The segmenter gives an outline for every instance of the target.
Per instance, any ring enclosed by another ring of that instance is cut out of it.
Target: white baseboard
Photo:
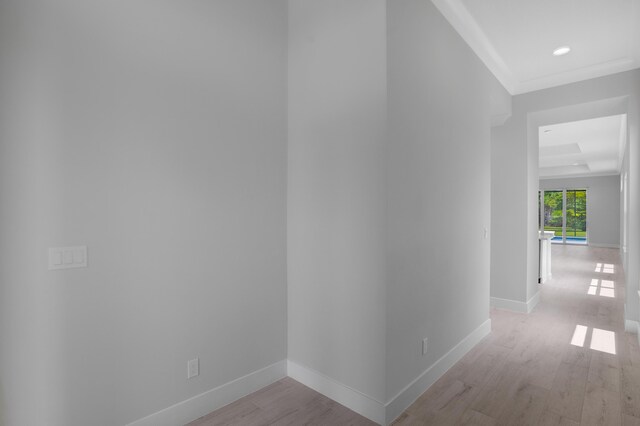
[[[288,376],[358,413],[379,424],[384,424],[385,418],[385,405],[381,402],[363,393],[349,387],[321,373],[290,360],[287,360],[287,367]]]
[[[377,423],[383,425],[388,425],[397,417],[484,337],[491,332],[491,320],[489,319],[472,332],[419,376],[385,404],[361,392],[351,388],[321,373],[290,360],[283,360],[195,396],[128,424],[127,426],[173,426],[185,424],[233,402],[282,378],[288,376]]]
[[[526,303],[520,301],[516,301],[508,299],[504,299],[495,297],[491,297],[490,301],[490,305],[495,308],[508,310],[520,313],[527,313],[527,307]]]
[[[170,426],[183,425],[226,405],[240,398],[258,390],[276,381],[286,377],[287,367],[286,359],[276,363],[195,396],[128,424],[127,426]]]
[[[540,293],[538,290],[525,304],[525,302],[499,298],[495,297],[491,297],[490,303],[492,307],[500,309],[510,310],[511,311],[521,313],[530,313],[535,307],[539,303],[540,297]]]
[[[530,313],[540,301],[540,291],[538,291],[527,301],[526,305],[526,309],[527,309],[526,313]]]
[[[399,416],[423,393],[431,386],[448,370],[456,363],[470,350],[486,336],[491,332],[491,320],[488,319],[468,335],[454,347],[402,390],[386,404],[386,415],[385,424],[389,424]]]
[[[591,247],[602,248],[613,248],[618,249],[620,248],[619,244],[615,244],[599,243],[589,243],[587,244]]]

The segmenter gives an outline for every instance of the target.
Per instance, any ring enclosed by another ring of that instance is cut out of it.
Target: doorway
[[[560,189],[558,190],[546,190],[540,191],[539,197],[540,203],[540,220],[541,230],[554,232],[554,236],[551,240],[552,243],[585,245],[588,243],[587,220],[587,189]]]

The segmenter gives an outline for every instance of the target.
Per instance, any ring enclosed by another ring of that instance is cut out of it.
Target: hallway
[[[492,334],[479,344],[412,405],[394,424],[399,425],[435,424],[515,425],[640,425],[640,353],[636,334],[625,333],[623,316],[625,287],[617,249],[553,245],[553,279],[541,286],[541,301],[530,315],[492,309]]]
[[[491,313],[493,332],[450,370],[397,419],[394,425],[613,425],[640,426],[640,352],[636,334],[625,333],[623,317],[625,287],[617,249],[564,245],[553,245],[553,279],[541,286],[541,301],[531,314],[527,315],[494,309]],[[192,426],[229,425],[357,424],[366,426],[372,422],[287,377],[266,388],[193,422]]]

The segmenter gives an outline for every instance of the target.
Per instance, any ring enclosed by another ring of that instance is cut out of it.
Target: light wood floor
[[[427,391],[394,422],[394,426],[419,425],[609,425],[640,426],[640,350],[636,335],[624,332],[623,308],[625,289],[617,249],[554,245],[552,250],[553,262],[553,279],[541,286],[541,301],[530,315],[492,309],[492,333],[479,344]],[[370,421],[304,386],[287,378],[193,422],[188,426],[235,425],[373,425]]]
[[[340,425],[375,426],[375,423],[290,378],[284,378],[260,390],[188,424],[187,426],[213,426],[224,425],[251,426],[274,425],[282,426],[315,425]]]

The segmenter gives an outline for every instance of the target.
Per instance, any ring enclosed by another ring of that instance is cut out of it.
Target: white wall
[[[494,85],[493,77],[430,1],[412,0],[387,1],[388,21],[389,142],[388,155],[388,240],[387,343],[387,397],[392,398],[456,345],[489,318],[489,239],[484,239],[484,230],[490,228],[490,92]],[[423,357],[421,351],[423,337],[430,339],[428,353]]]
[[[527,145],[522,143],[514,143],[514,140],[526,138],[525,124],[514,125],[514,121],[523,118],[519,117],[511,117],[505,126],[491,127],[491,271],[491,297],[527,303],[527,286],[518,284],[527,282],[527,193],[525,189],[527,184]]]
[[[191,1],[87,2],[82,1],[28,2],[2,1],[1,67],[0,210],[1,417],[6,425],[122,425],[285,358],[286,348],[286,1]],[[46,271],[48,246],[81,244],[89,246],[89,268],[80,270]],[[186,361],[200,357],[200,377],[186,381]]]
[[[620,177],[621,181],[620,204],[620,252],[622,259],[623,268],[628,271],[629,265],[628,247],[629,229],[629,203],[630,195],[629,184],[630,180],[629,176],[630,164],[630,145],[627,143],[624,154]]]
[[[587,189],[587,207],[588,241],[590,245],[600,245],[618,247],[620,238],[620,175],[614,176],[584,177],[570,178],[540,179],[539,186],[540,190],[571,189]]]
[[[538,184],[537,163],[538,153],[537,126],[615,114],[627,113],[629,154],[629,200],[628,252],[629,260],[626,270],[629,293],[634,294],[638,287],[638,259],[640,255],[640,135],[639,129],[640,69],[516,96],[513,99],[513,115],[504,126],[495,128],[492,134],[492,221],[493,226],[492,249],[491,296],[523,302],[530,300],[538,292],[537,279],[537,190]],[[638,298],[630,298],[627,302],[627,318],[637,320],[638,314]],[[522,275],[522,265],[526,265],[527,275]]]
[[[289,1],[289,99],[288,286],[288,358],[381,402],[385,397],[385,295],[384,220],[385,216],[384,159],[386,136],[386,13],[384,0]]]
[[[490,183],[489,132],[492,112],[506,118],[511,98],[429,1],[415,0],[386,2],[361,0],[318,2],[313,0],[289,2],[289,188],[288,197],[289,359],[384,405],[489,318],[489,240],[484,238],[484,228],[489,232]],[[429,337],[429,353],[421,356],[422,338]]]
[[[0,104],[2,109],[0,172],[1,294],[0,405],[7,425],[115,425],[127,423],[286,358],[383,405],[488,320],[489,285],[490,186],[489,139],[492,107],[507,115],[509,97],[429,0],[223,1],[89,2],[62,0],[54,5],[13,0],[2,3]],[[88,244],[88,269],[47,272],[47,246]],[[200,356],[201,376],[188,382],[185,377],[186,360]],[[429,354],[420,355],[422,338],[429,337]]]

